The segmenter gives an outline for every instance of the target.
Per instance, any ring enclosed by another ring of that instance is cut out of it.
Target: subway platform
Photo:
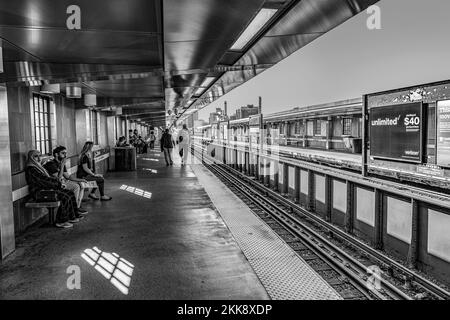
[[[323,280],[272,231],[248,209],[244,203],[228,190],[206,169],[193,158],[186,167],[181,165],[175,148],[175,165],[167,168],[162,154],[156,149],[138,157],[138,170],[134,172],[112,172],[107,175],[106,191],[114,200],[107,202],[88,200],[83,205],[89,212],[86,218],[71,229],[58,229],[45,225],[32,227],[17,239],[17,250],[0,264],[0,299],[192,299],[206,300],[249,299],[342,299],[339,295]]]

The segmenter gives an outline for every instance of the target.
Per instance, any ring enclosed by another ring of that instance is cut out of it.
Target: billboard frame
[[[438,106],[439,102],[448,101],[450,101],[450,99],[439,99],[441,100],[436,100],[435,113],[435,129],[436,127],[435,136],[435,165],[440,167],[443,168],[450,169],[450,164],[448,165],[442,165],[438,164],[438,150],[439,152],[438,145]]]

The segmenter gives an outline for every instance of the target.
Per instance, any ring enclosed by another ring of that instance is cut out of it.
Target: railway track
[[[208,169],[235,193],[264,221],[276,232],[345,299],[381,299],[385,300],[414,299],[450,299],[450,293],[414,271],[409,269],[378,251],[320,218],[249,177],[225,165],[217,164],[207,156],[203,155],[203,160]],[[381,273],[370,273],[378,269]],[[201,158],[201,154],[197,152],[196,156]]]

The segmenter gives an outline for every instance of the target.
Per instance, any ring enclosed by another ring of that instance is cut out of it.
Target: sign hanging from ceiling
[[[444,101],[437,101],[436,116],[437,137],[436,144],[436,164],[445,167],[450,167],[450,100],[446,100]]]
[[[422,102],[412,103],[372,108],[370,110],[369,124],[370,132],[370,157],[410,162],[421,162],[422,158],[422,132],[423,128],[422,119]]]

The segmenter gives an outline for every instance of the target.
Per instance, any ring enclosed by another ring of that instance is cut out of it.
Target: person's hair
[[[167,127],[164,132],[167,133],[169,133],[169,129]]]
[[[127,130],[130,132],[133,132],[133,130],[131,129]]]
[[[126,139],[124,136],[120,136],[122,137],[119,137],[119,141],[122,141]]]
[[[80,153],[79,160],[81,160],[83,156],[87,154],[92,148],[94,144],[92,141],[87,141],[84,145]]]
[[[63,146],[59,146],[55,148],[52,152],[53,156],[54,156],[59,153],[67,149],[67,148]]]
[[[151,131],[150,134],[154,134],[154,131]]]
[[[187,131],[187,125],[185,124],[183,124],[183,129],[186,129]]]

